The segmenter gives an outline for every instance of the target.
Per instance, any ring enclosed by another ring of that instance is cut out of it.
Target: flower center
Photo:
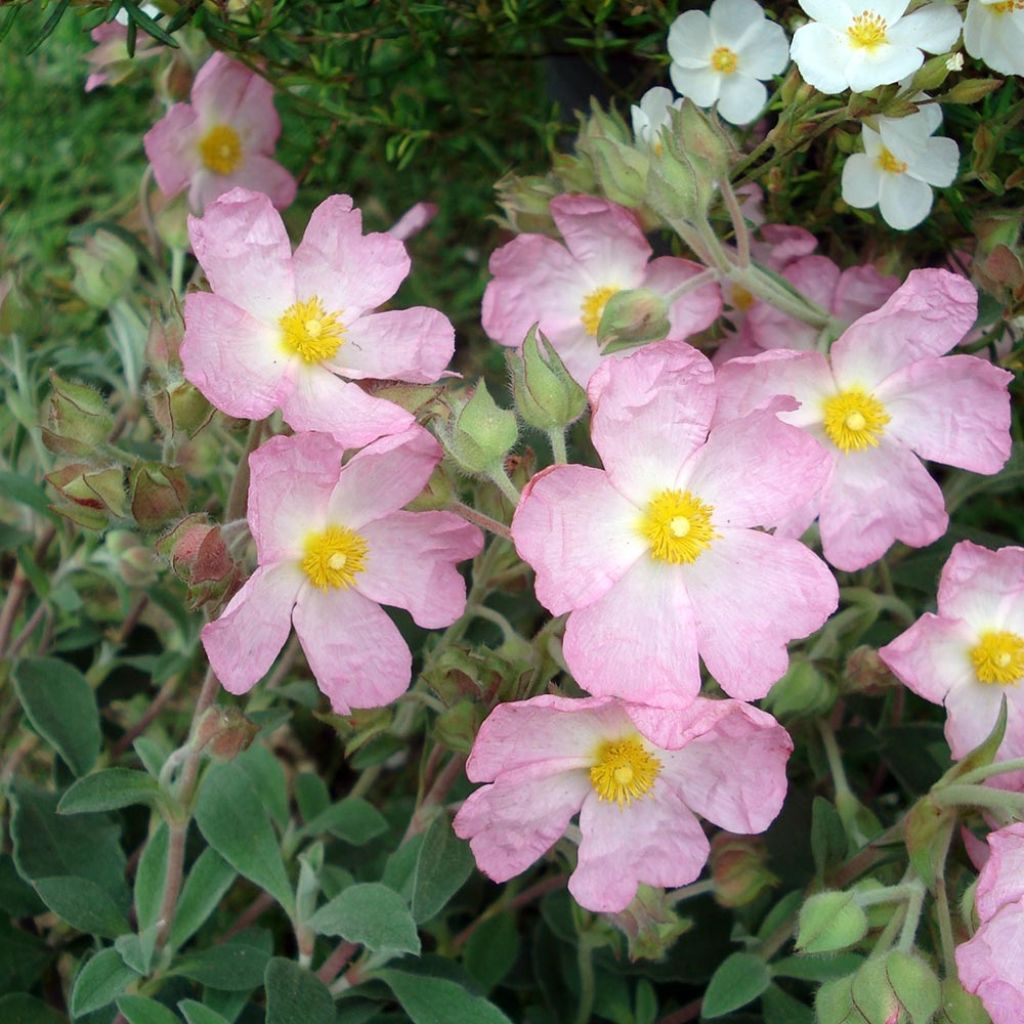
[[[828,398],[823,405],[825,431],[830,440],[844,452],[878,446],[878,439],[890,418],[881,402],[861,389],[853,388]]]
[[[754,304],[756,300],[753,294],[741,286],[733,284],[731,291],[731,297],[734,308],[741,312],[747,312]]]
[[[888,148],[883,146],[880,151],[877,158],[877,164],[883,171],[894,174],[902,174],[906,172],[908,168],[908,164],[897,159]]]
[[[599,288],[585,296],[581,305],[581,321],[588,335],[596,338],[601,319],[608,302],[621,289],[613,285]]]
[[[364,538],[354,531],[344,526],[329,526],[324,531],[311,534],[306,538],[301,567],[313,585],[322,590],[333,588],[347,588],[351,586],[357,574],[365,569],[368,546]]]
[[[640,526],[640,532],[650,543],[650,553],[654,559],[672,564],[688,564],[694,562],[717,536],[711,523],[713,507],[704,503],[688,491],[666,490],[657,494],[649,504]]]
[[[971,649],[970,656],[978,679],[981,683],[1006,685],[1018,682],[1024,675],[1024,638],[1012,632],[1006,631],[987,631],[982,633],[979,643]]]
[[[864,11],[854,17],[850,25],[847,29],[847,34],[852,47],[872,51],[887,42],[887,21],[877,13]]]
[[[238,168],[242,159],[241,140],[236,130],[227,124],[219,124],[212,127],[200,141],[199,146],[200,157],[206,168],[215,173],[223,175],[230,174]]]
[[[710,62],[712,69],[722,74],[729,75],[733,74],[737,69],[739,59],[737,53],[725,46],[720,46],[713,51],[710,58]]]
[[[282,344],[287,352],[298,355],[307,363],[316,363],[332,357],[344,341],[345,330],[336,313],[327,313],[319,297],[314,296],[307,300],[296,302],[285,311],[278,321],[283,333]]]
[[[1007,0],[1007,2],[1002,2],[989,5],[989,10],[993,11],[999,14],[1011,13],[1015,11],[1024,11],[1024,0]]]
[[[596,763],[590,768],[590,781],[600,800],[617,802],[620,807],[645,796],[651,789],[661,769],[661,762],[648,751],[638,736],[602,742],[595,753]]]

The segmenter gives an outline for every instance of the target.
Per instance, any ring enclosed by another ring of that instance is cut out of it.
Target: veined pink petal
[[[172,106],[167,112],[143,137],[144,148],[160,190],[167,196],[173,196],[185,189],[199,165],[198,144],[198,128],[195,112],[189,104],[179,103]]]
[[[292,275],[290,243],[279,213],[274,209],[271,199],[263,194],[239,188],[226,193],[208,207],[201,218],[189,217],[189,231],[193,250],[214,292],[267,323],[276,325],[281,315],[295,300],[295,288]]]
[[[685,583],[696,621],[700,654],[712,675],[729,695],[744,701],[763,697],[788,668],[787,644],[820,628],[838,605],[838,587],[827,566],[802,543],[752,530],[725,529],[693,563],[685,567]]]
[[[913,547],[923,547],[938,539],[946,531],[948,520],[941,490],[912,451],[883,437],[878,447],[839,454],[832,476],[823,494],[819,519],[824,553],[829,563],[844,571],[856,571],[879,559],[897,539]]]
[[[661,752],[665,784],[675,790],[688,807],[704,818],[734,833],[749,834],[763,832],[780,812],[787,790],[786,765],[794,745],[788,733],[772,716],[740,701],[698,699],[696,707],[691,709],[695,718],[699,715],[706,729],[680,749]]]
[[[985,474],[998,473],[1009,457],[1011,448],[1009,383],[1014,375],[975,355],[954,355],[919,360],[895,372],[875,392],[892,419],[886,430],[895,439],[911,448],[923,458]]]
[[[845,322],[851,322],[868,313],[881,307],[901,284],[898,277],[879,273],[873,265],[868,265],[849,267],[841,273],[830,308],[836,317]]]
[[[319,688],[329,699],[335,714],[348,714],[351,708],[384,707],[405,692],[411,681],[411,653],[394,623],[380,607],[353,588],[319,589],[308,583],[300,592],[293,613],[294,626],[304,653]]]
[[[1009,546],[993,551],[969,541],[961,541],[955,545],[942,571],[938,591],[938,606],[941,615],[965,620],[978,630],[1001,628],[1024,633],[1024,548]]]
[[[343,380],[319,364],[297,367],[292,390],[282,398],[280,405],[285,420],[294,430],[315,430],[329,433],[346,447],[359,447],[379,438],[407,430],[415,421],[412,415],[394,403],[369,395],[357,384]]]
[[[463,804],[453,822],[454,831],[460,838],[468,839],[479,869],[495,882],[504,882],[525,870],[555,844],[591,789],[588,773],[584,770],[552,772],[546,763],[504,772],[498,781],[475,791]]]
[[[582,195],[560,195],[550,201],[550,212],[571,254],[595,280],[605,283],[616,283],[623,290],[639,286],[652,251],[634,213],[605,199]]]
[[[222,124],[230,126],[239,133],[245,150],[265,154],[272,154],[281,129],[280,120],[273,103],[273,85],[244,65],[229,58],[222,52],[215,52],[204,64],[196,76],[191,93],[192,103],[205,129]]]
[[[722,296],[720,287],[714,281],[676,299],[669,307],[670,332],[667,337],[671,340],[684,340],[706,329],[718,318],[722,310]],[[659,257],[648,264],[641,286],[662,295],[667,295],[705,270],[700,264],[676,257]]]
[[[958,975],[965,989],[978,996],[994,1024],[1018,1024],[1024,1017],[1024,963],[1019,952],[1024,942],[1024,905],[1018,902],[1005,906],[982,925],[970,940],[956,947],[955,954]]]
[[[268,440],[249,456],[250,476],[247,517],[260,565],[284,560],[301,561],[305,538],[310,532],[322,530],[326,524],[329,501],[341,471],[342,447],[327,434],[307,432],[290,436],[278,435]]]
[[[425,628],[441,628],[449,626],[464,612],[466,604],[466,584],[455,564],[480,553],[483,542],[482,532],[454,513],[441,511],[407,512],[399,511],[366,524],[359,531],[369,546],[365,570],[359,574],[354,585],[360,592],[374,601],[408,610],[417,624]]]
[[[211,666],[224,688],[235,694],[245,693],[255,685],[269,670],[291,632],[291,613],[303,584],[302,572],[290,562],[259,566],[232,599],[217,619],[203,627],[201,639]]]
[[[977,311],[977,294],[973,285],[963,277],[941,269],[912,270],[907,279],[880,309],[857,320],[831,348],[831,360],[835,378],[841,388],[860,387],[870,392],[891,374],[917,360],[945,354],[959,342],[974,323]]]
[[[512,534],[519,555],[535,569],[537,597],[555,616],[596,601],[618,582],[648,547],[638,528],[640,511],[612,487],[605,472],[589,467],[570,465],[551,467],[534,476],[523,493],[512,522]]]
[[[657,563],[645,555],[598,601],[573,611],[567,623],[563,643],[563,654],[572,674],[583,688],[596,695],[614,695],[630,701],[663,707],[680,708],[690,704],[701,688],[694,614],[684,581],[683,567]]]
[[[441,447],[430,433],[415,423],[403,432],[384,437],[368,445],[345,465],[330,500],[329,516],[352,529],[359,529],[368,523],[396,512],[420,494],[442,457]]]
[[[962,688],[972,688],[976,683],[974,672],[967,653],[976,639],[976,632],[961,620],[942,617],[931,613],[925,613],[905,631],[888,644],[879,649],[879,655],[887,667],[911,690],[932,703],[943,704],[952,691]]]
[[[677,488],[687,460],[705,442],[715,407],[714,371],[708,359],[685,342],[664,342],[644,347],[624,358],[604,361],[592,377],[588,390],[593,409],[591,437],[614,487],[643,509],[659,491]]]
[[[180,351],[186,379],[193,383],[214,406],[232,416],[258,420],[264,418],[280,405],[291,388],[294,374],[293,360],[281,347],[277,330],[257,320],[227,298],[215,294],[194,292],[187,295],[185,302],[185,332]]]
[[[1024,824],[1017,822],[990,833],[988,837],[989,857],[981,871],[975,896],[975,907],[982,921],[988,920],[1005,906],[1024,900]]]
[[[697,878],[707,860],[709,844],[699,823],[690,810],[673,791],[658,780],[648,795],[620,807],[616,802],[602,801],[593,791],[586,796],[580,816],[581,839],[576,869],[569,880],[568,889],[580,905],[595,912],[616,912],[625,909],[634,897],[639,884],[670,887],[685,885]]]
[[[344,342],[333,359],[326,364],[351,379],[373,378],[428,383],[439,380],[454,353],[454,329],[447,317],[437,310],[427,307],[415,307],[408,309],[394,310],[363,316],[346,325]]]
[[[297,189],[297,181],[280,163],[270,157],[254,153],[247,153],[235,171],[222,175],[200,166],[193,178],[190,200],[193,209],[204,210],[215,200],[233,189],[239,187],[268,195],[275,209],[286,209],[294,200]]]
[[[391,299],[410,270],[410,261],[403,243],[393,236],[383,233],[362,234],[362,216],[348,195],[334,195],[322,202],[312,213],[302,241],[295,251],[293,262],[298,295],[302,298],[318,296],[328,311],[339,313],[346,324]]]

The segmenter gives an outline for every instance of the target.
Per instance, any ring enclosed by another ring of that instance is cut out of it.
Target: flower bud
[[[66,381],[51,371],[50,378],[52,387],[47,425],[42,431],[44,442],[49,449],[59,454],[78,455],[94,455],[96,446],[107,440],[113,427],[114,419],[100,394],[90,386]]]
[[[472,749],[475,737],[483,721],[483,711],[480,705],[469,700],[462,700],[440,714],[435,721],[435,733],[439,741],[451,750],[468,755]]]
[[[676,942],[680,936],[692,927],[692,921],[679,916],[669,903],[667,892],[641,883],[633,900],[626,909],[611,916],[612,923],[626,935],[630,960],[661,960]]]
[[[818,991],[815,1000],[816,1024],[847,1024],[856,1019],[856,1010],[852,995],[853,975],[825,982]]]
[[[98,468],[82,463],[73,463],[47,474],[45,478],[63,497],[78,505],[111,514],[123,518],[127,513],[124,482],[124,469],[119,466]]]
[[[84,246],[72,246],[68,254],[76,270],[72,285],[77,294],[96,309],[106,309],[127,290],[137,272],[138,260],[133,248],[112,232],[100,229],[84,242]]]
[[[764,866],[769,856],[763,841],[756,837],[732,835],[724,832],[716,835],[711,844],[710,861],[711,876],[714,883],[714,898],[719,905],[729,908],[739,908],[751,903],[764,892],[778,883],[778,879]]]
[[[521,418],[528,424],[542,430],[565,428],[581,416],[586,408],[586,395],[582,387],[572,378],[551,342],[534,325],[528,333],[520,351],[510,350],[506,353],[511,378],[515,407]]]
[[[990,1024],[990,1019],[981,1002],[976,996],[965,991],[957,978],[948,976],[941,984],[941,1007],[936,1019],[936,1024]]]
[[[153,462],[141,462],[132,467],[129,477],[130,505],[132,514],[139,526],[146,530],[157,529],[169,520],[185,514],[188,490],[183,474],[178,469]]]
[[[877,696],[895,684],[895,680],[891,673],[879,656],[876,649],[867,645],[860,645],[852,650],[847,657],[845,665],[844,680],[847,689]]]
[[[170,419],[172,430],[184,433],[190,438],[194,438],[211,420],[214,412],[213,408],[204,396],[190,382],[184,381],[168,390],[168,402]]]
[[[835,687],[808,661],[793,661],[785,675],[772,688],[765,701],[766,706],[778,719],[821,715],[831,708],[836,698]]]
[[[228,551],[220,527],[209,522],[205,515],[193,514],[184,517],[156,541],[157,552],[168,559],[173,573],[188,585],[188,603],[192,608],[219,601],[235,589],[241,578],[240,570]]]
[[[481,377],[468,401],[462,401],[456,406],[452,420],[438,427],[439,437],[446,450],[462,468],[471,473],[483,473],[501,463],[518,438],[518,426],[514,412],[497,406]]]
[[[111,530],[105,534],[102,553],[97,556],[100,560],[113,567],[123,581],[130,587],[146,587],[157,580],[159,569],[159,564],[155,552],[150,548],[143,545],[138,535],[126,530]]]
[[[960,81],[939,98],[945,103],[972,104],[978,102],[998,89],[1004,84],[1004,80],[995,78],[971,78]]]
[[[895,949],[885,957],[885,973],[896,1003],[905,1010],[907,1020],[913,1024],[931,1021],[942,1002],[940,981],[932,969],[921,957]],[[854,987],[855,998],[858,991],[858,983],[855,978]]]
[[[509,227],[517,233],[537,233],[553,236],[558,234],[549,210],[550,200],[563,191],[552,176],[534,176],[522,177],[508,173],[494,185],[498,204],[504,212]]]
[[[616,292],[607,302],[599,323],[597,339],[604,353],[608,354],[641,345],[649,342],[663,340],[671,330],[668,314],[668,306],[664,297],[648,289],[640,288]]]
[[[943,54],[929,58],[914,75],[911,81],[910,90],[911,96],[921,92],[931,92],[942,86],[952,69],[950,62],[951,54]]]
[[[259,731],[259,727],[248,719],[234,706],[214,705],[206,710],[197,725],[191,744],[193,749],[205,752],[218,761],[230,761],[248,748]]]
[[[157,234],[163,243],[173,250],[189,251],[190,245],[188,230],[188,222],[189,210],[187,192],[166,202],[155,214],[154,223]]]
[[[612,201],[628,207],[637,207],[644,202],[649,161],[648,153],[636,147],[605,139],[595,141],[592,145],[594,169],[598,184],[606,197]]]
[[[796,944],[798,949],[806,953],[825,953],[845,948],[861,940],[867,933],[869,924],[866,912],[855,902],[855,894],[848,892],[825,892],[809,897],[800,910]]]

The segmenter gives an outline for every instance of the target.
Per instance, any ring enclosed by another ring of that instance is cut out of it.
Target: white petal
[[[675,20],[670,29],[668,39],[668,51],[674,63],[685,68],[699,68],[707,65],[708,57],[715,44],[712,33],[710,20],[705,13],[697,11],[687,11]]]
[[[953,5],[930,4],[901,19],[898,24],[893,25],[889,32],[889,38],[894,43],[917,47],[931,53],[941,53],[951,48],[959,35],[962,24],[959,13]]]
[[[719,114],[728,122],[738,125],[746,124],[754,120],[764,108],[767,101],[767,90],[759,80],[737,73],[725,77],[721,83],[718,107]]]
[[[710,17],[713,35],[717,45],[726,45],[735,50],[740,48],[746,40],[765,19],[764,11],[755,0],[714,0],[710,8]]]
[[[800,5],[809,17],[839,32],[844,32],[853,16],[853,12],[846,0],[799,0]]]
[[[857,50],[857,60],[848,69],[850,88],[856,92],[866,92],[881,85],[892,84],[912,74],[920,68],[924,59],[921,51],[911,46],[884,45],[869,53],[862,50]]]
[[[846,69],[850,60],[850,48],[844,44],[842,37],[824,25],[812,22],[798,29],[794,36],[791,47],[791,55],[805,81],[823,93],[830,94],[839,93],[850,87]]]
[[[909,0],[871,0],[869,2],[858,5],[861,10],[878,14],[891,26],[902,18],[904,13],[909,5]]]
[[[670,75],[677,92],[689,98],[699,107],[711,107],[719,97],[723,75],[707,67],[701,70],[684,69],[673,63],[670,68]]]
[[[927,144],[916,160],[909,164],[908,173],[932,186],[939,187],[949,187],[956,177],[959,164],[959,148],[954,140],[940,137],[929,140]]]
[[[759,25],[754,33],[738,49],[740,72],[754,78],[767,79],[784,71],[789,59],[789,44],[784,30],[775,23],[765,20]]]
[[[842,197],[850,206],[865,209],[875,206],[879,200],[881,184],[881,172],[872,158],[866,154],[855,154],[848,157],[842,173]]]
[[[888,224],[898,230],[907,230],[914,227],[926,218],[932,206],[933,196],[930,186],[905,174],[885,174],[882,178],[879,201],[880,212]]]

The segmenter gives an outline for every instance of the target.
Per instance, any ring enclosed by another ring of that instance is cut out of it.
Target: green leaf
[[[152,999],[137,995],[127,995],[120,997],[117,1001],[118,1008],[129,1024],[180,1024],[176,1015],[164,1005]]]
[[[387,820],[369,802],[357,797],[349,797],[327,808],[318,814],[299,831],[299,839],[313,838],[327,832],[353,845],[363,845],[388,830]]]
[[[19,875],[10,854],[0,853],[0,911],[4,911],[13,918],[29,917],[44,912],[45,907],[32,886]]]
[[[154,951],[157,924],[161,909],[166,881],[169,847],[169,829],[162,821],[149,837],[139,861],[134,887],[134,901],[143,957],[148,962]]]
[[[63,920],[79,931],[111,939],[131,930],[127,920],[109,894],[94,882],[86,878],[71,876],[57,876],[35,880],[35,888],[43,902]]]
[[[316,976],[291,960],[275,957],[268,963],[265,975],[265,984],[267,999],[266,1024],[332,1024],[335,1020],[334,1002],[329,990]]]
[[[44,490],[40,485],[26,477],[7,470],[0,470],[0,491],[6,499],[25,505],[38,512],[52,518],[49,508],[49,501]]]
[[[131,933],[118,936],[114,942],[114,947],[128,967],[142,975],[146,975],[150,972],[153,946],[154,948],[157,928],[154,926],[146,931],[146,948],[143,947],[142,939],[139,935]]]
[[[701,1016],[709,1020],[720,1017],[748,1004],[762,994],[771,983],[771,976],[765,962],[759,957],[751,953],[737,952],[726,958],[712,975],[705,993]]]
[[[70,1003],[72,1015],[78,1017],[109,1005],[138,977],[137,973],[126,966],[115,948],[106,948],[91,958],[78,973],[73,986]]]
[[[447,814],[441,814],[436,818],[426,833],[417,861],[413,884],[411,904],[413,916],[417,923],[425,922],[437,914],[465,882],[473,870],[475,862],[468,844],[454,835]]]
[[[36,658],[16,663],[13,674],[15,689],[30,722],[43,738],[54,747],[76,776],[85,775],[96,761],[101,745],[99,715],[94,692],[84,676],[70,664],[57,658]]]
[[[65,1018],[36,998],[25,993],[15,993],[0,997],[0,1020],[5,1024],[63,1024]]]
[[[57,809],[59,814],[71,814],[114,810],[135,804],[154,804],[160,795],[160,786],[151,776],[143,772],[122,768],[111,768],[88,775],[75,782],[63,795]]]
[[[196,821],[207,842],[242,875],[266,890],[290,913],[294,907],[294,896],[284,865],[276,836],[255,789],[243,769],[232,762],[213,765],[206,771],[196,809]]]
[[[503,980],[514,964],[519,952],[519,935],[512,914],[504,913],[484,920],[471,934],[466,944],[463,965],[487,993]]]
[[[177,1005],[185,1017],[187,1024],[230,1024],[223,1016],[211,1009],[193,1000],[185,1000]]]
[[[840,816],[832,804],[823,797],[817,796],[812,803],[811,848],[818,878],[823,879],[830,870],[845,858],[848,844],[846,834]]]
[[[236,870],[213,849],[207,849],[196,860],[184,885],[170,934],[170,943],[175,948],[180,947],[192,937],[213,912],[237,877]]]
[[[764,1020],[764,1024],[814,1024],[815,1016],[812,1009],[794,998],[777,986],[772,985],[762,994],[762,1005]]]
[[[288,805],[287,782],[281,762],[265,746],[256,743],[238,757],[234,761],[247,775],[264,807],[268,810],[272,819],[282,828],[287,827],[289,816]]]
[[[56,954],[40,938],[16,927],[4,917],[0,916],[0,991],[29,989],[38,980],[46,966]]]
[[[418,954],[421,947],[414,920],[401,896],[381,883],[364,883],[349,887],[318,910],[309,922],[310,927],[319,934],[339,936],[349,941],[362,944],[372,951],[406,952]]]
[[[228,991],[248,991],[261,985],[269,956],[267,952],[254,946],[241,943],[231,942],[215,946],[184,956],[173,965],[169,973],[183,976],[213,988]]]
[[[487,1000],[470,994],[461,986],[451,980],[387,969],[376,972],[374,976],[384,981],[390,988],[413,1024],[512,1024],[507,1016]]]
[[[801,955],[785,957],[773,963],[770,967],[773,977],[779,977],[818,982],[822,982],[848,976],[855,972],[864,961],[864,957],[855,953],[840,953],[827,956]]]

